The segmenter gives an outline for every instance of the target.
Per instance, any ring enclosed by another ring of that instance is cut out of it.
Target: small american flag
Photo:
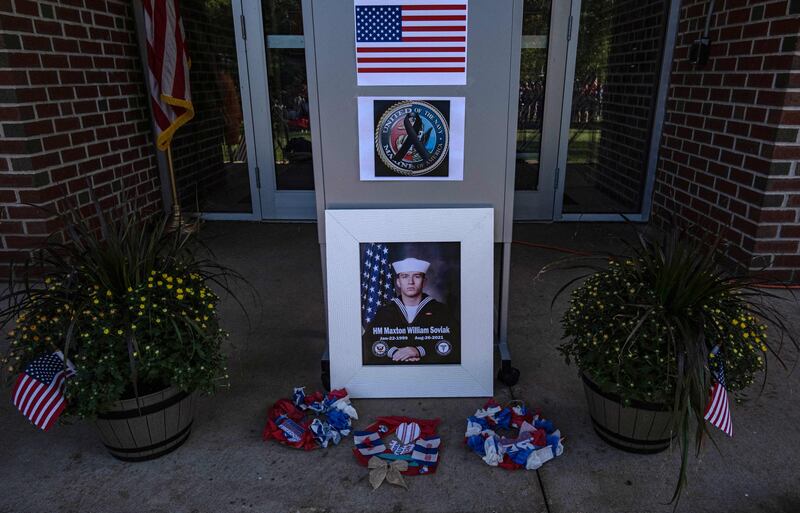
[[[361,278],[362,295],[361,296],[362,318],[365,327],[372,321],[379,307],[392,299],[395,295],[391,266],[389,259],[389,247],[384,243],[370,243],[365,246]]]
[[[706,409],[704,418],[732,438],[732,423],[722,361],[719,355],[719,346],[717,346],[711,351],[713,356],[711,366],[716,378],[716,382],[712,388],[709,401]]]
[[[65,363],[63,354],[59,351],[41,357],[31,362],[19,376],[13,389],[13,402],[20,412],[38,427],[46,431],[53,425],[66,406],[63,394],[65,380],[76,373],[71,363]]]
[[[355,0],[357,76],[358,85],[466,85],[467,41],[467,0],[440,0],[432,3],[428,0],[406,0],[401,3],[390,0]]]

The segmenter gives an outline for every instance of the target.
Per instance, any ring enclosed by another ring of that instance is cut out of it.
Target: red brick
[[[800,146],[787,146],[777,145],[772,148],[771,157],[776,160],[800,160]]]
[[[41,58],[42,67],[49,68],[65,68],[69,67],[69,64],[67,56],[58,54],[43,54],[39,57]]]
[[[15,7],[17,13],[29,16],[38,16],[39,12],[36,4],[37,3],[29,0],[14,0]]]
[[[21,38],[22,45],[25,50],[42,51],[51,51],[51,42],[50,38],[30,35],[30,36],[24,34]]]
[[[52,40],[54,50],[60,52],[74,53],[79,51],[79,46],[78,42],[72,39],[54,38]]]
[[[757,54],[766,54],[777,53],[780,49],[781,43],[779,39],[775,38],[768,39],[762,39],[754,41],[753,44],[752,53]]]
[[[87,27],[81,25],[65,24],[64,27],[64,35],[71,38],[78,39],[85,39],[89,37],[89,35]]]
[[[786,34],[789,35],[798,34],[800,31],[800,23],[797,17],[771,21],[769,35],[782,35]]]
[[[795,238],[800,239],[800,225],[789,225],[785,224],[780,227],[780,238]]]
[[[41,67],[40,60],[38,54],[32,53],[12,52],[14,53],[8,53],[6,57],[7,66],[11,68],[37,68]]]
[[[778,268],[782,267],[795,269],[800,268],[800,255],[775,255],[773,262],[773,266]]]
[[[5,239],[7,247],[11,249],[32,249],[43,245],[47,241],[47,237],[41,236],[6,236]]]
[[[45,150],[49,151],[66,147],[70,144],[70,139],[68,135],[64,134],[59,134],[43,138],[42,142]]]
[[[62,31],[61,24],[51,21],[47,21],[39,19],[34,20],[34,25],[37,33],[40,34],[58,35],[62,35]]]
[[[797,69],[800,64],[800,58],[794,55],[786,54],[781,55],[773,55],[764,57],[763,69],[766,70],[789,71]]]
[[[59,78],[58,72],[53,70],[32,70],[28,72],[31,85],[39,85],[58,84],[59,82],[58,78]]]
[[[77,23],[81,23],[80,11],[68,7],[58,6],[56,9],[56,14],[58,19],[62,21],[67,21]]]
[[[753,248],[754,253],[785,254],[790,254],[798,252],[798,241],[763,241],[756,241]]]
[[[33,32],[33,24],[31,20],[27,18],[18,16],[13,16],[5,14],[0,14],[0,27],[2,27],[3,31],[14,32]]]

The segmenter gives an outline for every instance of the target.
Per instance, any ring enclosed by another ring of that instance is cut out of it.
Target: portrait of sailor
[[[365,363],[380,364],[405,363],[460,363],[457,328],[446,305],[425,293],[426,275],[431,267],[429,262],[414,258],[407,258],[391,263],[395,276],[394,283],[396,295],[380,307],[372,320],[366,327],[364,334],[364,346]]]

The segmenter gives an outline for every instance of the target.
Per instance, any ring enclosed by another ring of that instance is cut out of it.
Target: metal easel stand
[[[501,366],[498,371],[497,378],[500,382],[508,386],[513,386],[517,384],[520,376],[520,371],[511,365],[511,354],[508,345],[508,322],[509,300],[510,266],[511,242],[503,242],[501,245],[501,277],[499,295],[500,309],[499,307],[497,336],[495,344],[500,356]]]
[[[321,374],[320,378],[321,378],[322,385],[325,391],[331,391],[330,372],[330,359],[329,348],[326,346],[325,350],[321,358]]]

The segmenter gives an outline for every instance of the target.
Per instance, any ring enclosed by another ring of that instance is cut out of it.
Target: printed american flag
[[[364,328],[373,320],[378,308],[395,296],[391,265],[389,259],[389,249],[387,245],[382,243],[370,243],[365,246],[364,253],[361,280],[362,295],[361,297],[362,317]]]
[[[355,0],[357,77],[358,85],[466,85],[467,51],[467,0],[405,0],[401,2],[389,0]]]
[[[165,151],[171,143],[174,132],[194,116],[194,108],[191,102],[189,71],[189,58],[186,51],[185,34],[179,10],[178,0],[144,0],[145,30],[147,41],[147,61],[152,110],[156,132],[156,142],[158,149]]]
[[[70,362],[65,365],[63,353],[59,351],[41,357],[31,362],[19,376],[13,389],[13,402],[20,412],[38,427],[46,431],[53,425],[66,406],[63,394],[64,386],[64,381],[75,373],[74,368]]]
[[[712,351],[713,358],[711,364],[712,371],[715,375],[716,381],[712,388],[710,398],[706,409],[704,418],[732,438],[732,424],[723,366],[722,360],[719,356],[719,346],[717,346]]]

